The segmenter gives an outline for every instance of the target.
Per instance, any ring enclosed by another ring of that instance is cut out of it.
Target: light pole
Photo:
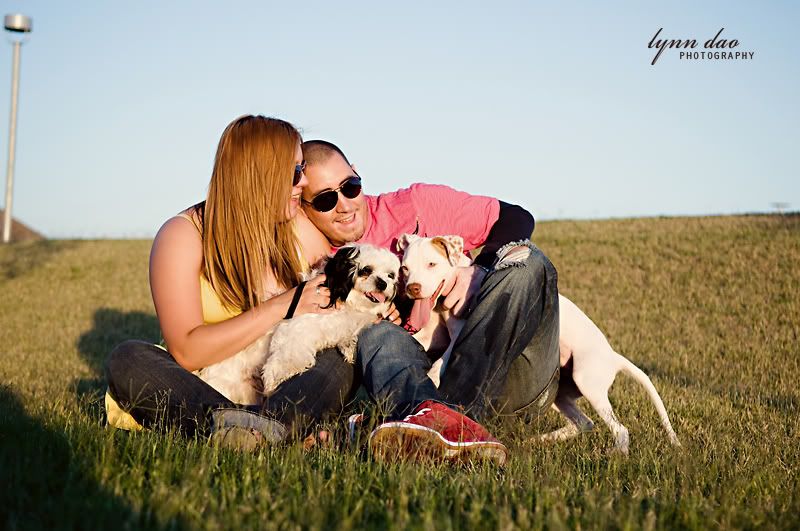
[[[10,242],[12,218],[11,214],[12,208],[13,186],[16,133],[17,105],[18,100],[20,52],[23,38],[13,40],[12,88],[9,133],[9,151],[8,156],[3,231],[3,243]],[[4,24],[5,29],[11,32],[25,34],[32,32],[32,18],[19,14],[5,15]]]

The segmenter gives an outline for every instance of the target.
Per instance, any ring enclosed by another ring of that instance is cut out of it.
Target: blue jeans
[[[538,413],[545,410],[554,400],[558,384],[559,342],[557,272],[548,258],[530,241],[512,243],[498,251],[498,258],[480,287],[475,304],[454,346],[451,358],[437,389],[426,375],[432,364],[420,344],[401,328],[388,322],[383,322],[365,329],[358,338],[357,364],[363,376],[363,384],[371,397],[386,406],[393,417],[403,417],[425,400],[434,400],[464,407],[476,418],[499,414]]]
[[[168,352],[147,342],[131,340],[120,343],[106,359],[105,372],[111,396],[139,422],[145,427],[168,429],[173,428],[187,435],[207,435],[211,427],[213,412],[221,409],[234,408],[245,409],[253,414],[261,414],[280,421],[296,432],[301,432],[311,424],[329,414],[341,411],[347,401],[354,393],[354,372],[351,365],[346,363],[336,349],[328,349],[319,353],[315,367],[282,383],[262,406],[237,406],[198,377],[181,367]]]

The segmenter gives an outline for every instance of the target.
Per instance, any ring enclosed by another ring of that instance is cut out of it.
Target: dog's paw
[[[625,457],[629,455],[629,445],[616,445],[608,449],[608,455],[617,455]]]
[[[354,364],[357,344],[357,339],[354,337],[348,341],[339,344],[337,347],[345,360],[346,361],[351,364]]]
[[[313,352],[296,352],[291,355],[286,355],[281,352],[271,355],[262,369],[262,378],[264,386],[263,394],[268,397],[281,383],[292,377],[305,371],[313,366],[315,362],[315,357]]]
[[[583,431],[588,431],[592,429],[591,425],[588,429],[582,430],[577,426],[570,422],[570,423],[559,429],[539,436],[539,440],[543,442],[555,442],[567,440],[576,436]]]

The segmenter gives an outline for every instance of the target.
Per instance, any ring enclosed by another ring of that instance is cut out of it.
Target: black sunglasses
[[[362,189],[361,178],[358,176],[352,176],[345,180],[337,189],[323,191],[313,197],[311,201],[302,200],[304,204],[309,204],[316,210],[320,212],[327,212],[335,208],[338,202],[338,193],[341,192],[343,196],[349,199],[354,199],[361,193]]]
[[[301,179],[304,171],[306,167],[306,163],[304,160],[301,164],[297,164],[295,167],[293,179],[292,184],[293,187],[297,186]]]

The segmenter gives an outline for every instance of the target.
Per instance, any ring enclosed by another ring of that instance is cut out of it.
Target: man
[[[469,451],[491,458],[504,448],[477,423],[444,406],[443,402],[462,406],[477,419],[492,414],[542,411],[552,403],[557,385],[559,368],[557,274],[549,260],[528,240],[535,226],[532,216],[522,208],[487,197],[469,195],[444,186],[417,184],[403,190],[378,196],[364,196],[360,177],[341,150],[329,142],[316,140],[303,143],[308,185],[303,192],[303,210],[334,247],[353,242],[383,246],[395,251],[397,239],[403,232],[425,235],[456,234],[463,237],[466,252],[483,245],[483,249],[472,265],[459,270],[455,284],[443,291],[445,306],[466,320],[438,390],[427,376],[431,363],[419,344],[403,329],[386,321],[365,330],[359,337],[357,364],[370,397],[388,405],[391,416],[406,419],[381,425],[371,434],[370,445],[378,453],[423,446],[440,455],[454,456]]]

